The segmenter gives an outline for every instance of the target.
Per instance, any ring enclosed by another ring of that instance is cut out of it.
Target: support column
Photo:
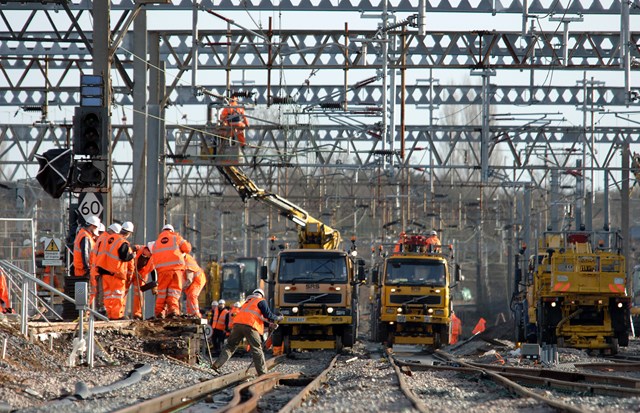
[[[147,23],[146,10],[143,8],[138,14],[134,22],[134,52],[135,56],[133,64],[134,70],[133,109],[133,151],[132,170],[133,174],[132,217],[136,229],[133,235],[134,244],[143,244],[147,238],[146,226],[147,206],[147,114]]]
[[[146,155],[148,172],[146,177],[147,185],[147,203],[146,226],[147,233],[152,238],[159,233],[159,220],[158,216],[159,204],[159,143],[160,129],[159,122],[161,98],[160,91],[161,90],[159,68],[160,64],[159,49],[159,37],[157,33],[149,34],[148,43],[149,60],[151,67],[149,73],[149,95],[147,131],[147,151]]]
[[[112,169],[112,150],[111,114],[110,110],[111,104],[111,84],[110,73],[111,63],[109,50],[111,42],[110,29],[110,0],[94,0],[93,5],[93,74],[102,76],[104,84],[104,93],[103,108],[107,108],[109,114],[107,125],[107,132],[108,146],[106,164],[106,170],[110,172]],[[110,223],[112,219],[112,177],[111,173],[107,173],[107,192],[103,194],[104,208],[102,222]]]

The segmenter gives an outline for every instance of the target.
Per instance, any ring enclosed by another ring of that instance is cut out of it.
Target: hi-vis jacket
[[[130,249],[128,242],[119,234],[111,234],[99,245],[96,258],[96,265],[99,273],[112,275],[125,280],[127,276],[127,263],[133,259],[134,255]]]
[[[74,241],[73,261],[74,267],[74,275],[79,276],[84,276],[89,274],[91,265],[91,251],[95,244],[93,234],[85,228],[81,228],[78,233]]]
[[[264,323],[268,321],[262,313],[258,306],[260,302],[265,301],[264,298],[257,296],[250,296],[235,317],[234,324],[243,324],[248,325],[257,331],[261,336],[264,332]]]
[[[189,253],[191,250],[191,245],[178,234],[169,230],[165,230],[160,233],[155,243],[152,254],[152,258],[156,269],[159,272],[171,270],[185,270],[185,261],[182,253]]]

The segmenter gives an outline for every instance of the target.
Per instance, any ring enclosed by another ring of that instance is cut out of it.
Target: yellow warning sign
[[[46,251],[55,252],[59,252],[59,248],[55,241],[55,239],[51,239],[48,245],[45,250]]]

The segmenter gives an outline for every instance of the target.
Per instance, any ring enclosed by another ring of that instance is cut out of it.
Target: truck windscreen
[[[445,286],[445,266],[442,262],[422,260],[388,260],[386,267],[386,275],[385,284],[390,285],[436,286]]]
[[[320,255],[287,256],[281,257],[278,272],[278,281],[288,283],[293,283],[297,282],[306,283],[347,283],[347,269],[345,256],[318,254]]]

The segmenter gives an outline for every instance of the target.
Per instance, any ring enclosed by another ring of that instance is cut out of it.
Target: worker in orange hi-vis
[[[245,114],[245,109],[238,105],[238,98],[234,96],[229,100],[229,105],[222,110],[220,114],[220,121],[222,125],[230,127],[232,132],[232,136],[240,143],[241,147],[245,146],[246,142],[244,130],[249,127],[249,123]]]
[[[431,251],[435,252],[440,250],[441,248],[441,242],[435,230],[429,231],[429,235],[425,241],[425,243],[429,249]]]
[[[152,253],[152,257],[156,270],[158,278],[158,293],[156,297],[155,317],[159,318],[172,317],[176,317],[180,315],[180,305],[179,300],[182,293],[182,280],[184,276],[185,266],[184,253],[191,253],[191,244],[182,238],[179,234],[175,232],[172,225],[166,224],[163,228],[156,241]]]
[[[100,219],[93,215],[86,218],[85,226],[79,229],[74,241],[73,257],[74,275],[81,277],[90,277],[91,261],[90,263],[91,251],[95,244],[95,239],[98,235],[98,227],[100,224]]]
[[[154,269],[151,250],[152,250],[153,243],[149,243],[143,246],[138,246],[136,254],[135,263],[133,271],[132,283],[134,288],[133,307],[133,319],[138,320],[143,320],[143,313],[142,308],[144,304],[144,296],[141,288],[147,283],[150,274]]]
[[[221,349],[228,331],[230,331],[230,328],[228,324],[228,316],[229,310],[225,306],[226,303],[224,299],[218,300],[218,305],[217,310],[214,314],[214,318],[212,319],[213,337],[214,351],[218,351]]]
[[[480,318],[478,322],[472,331],[472,333],[473,335],[481,333],[485,331],[486,325],[486,321],[484,318]]]
[[[97,253],[96,263],[98,274],[102,276],[102,284],[104,295],[104,305],[106,310],[106,314],[109,319],[118,320],[124,318],[124,311],[123,298],[125,291],[128,267],[128,262],[133,260],[136,252],[132,250],[127,240],[133,231],[133,224],[126,227],[126,230],[124,224],[119,234],[110,234],[105,241],[101,243]]]
[[[451,324],[452,322],[451,333],[449,343],[450,344],[455,344],[458,342],[459,338],[462,334],[462,323],[460,319],[456,316],[454,312],[452,312],[451,317]]]
[[[185,264],[186,268],[184,281],[183,290],[186,296],[186,314],[190,316],[194,316],[198,318],[202,318],[199,307],[198,298],[206,283],[206,275],[193,256],[189,254],[185,254]]]
[[[4,271],[0,267],[0,313],[12,313],[11,303],[9,293],[9,288]]]
[[[235,317],[238,313],[241,307],[241,303],[239,302],[235,302],[232,307],[229,311],[227,315],[228,323],[227,321],[228,329],[226,336],[229,336],[229,334],[233,326]]]
[[[97,298],[96,307],[99,311],[103,308],[102,276],[98,273],[97,264],[96,266],[98,251],[100,247],[111,234],[119,234],[121,230],[121,225],[113,222],[104,232],[104,225],[99,226],[99,234],[91,251],[91,256],[90,260],[91,264],[90,277],[90,292],[89,303],[92,304]]]

